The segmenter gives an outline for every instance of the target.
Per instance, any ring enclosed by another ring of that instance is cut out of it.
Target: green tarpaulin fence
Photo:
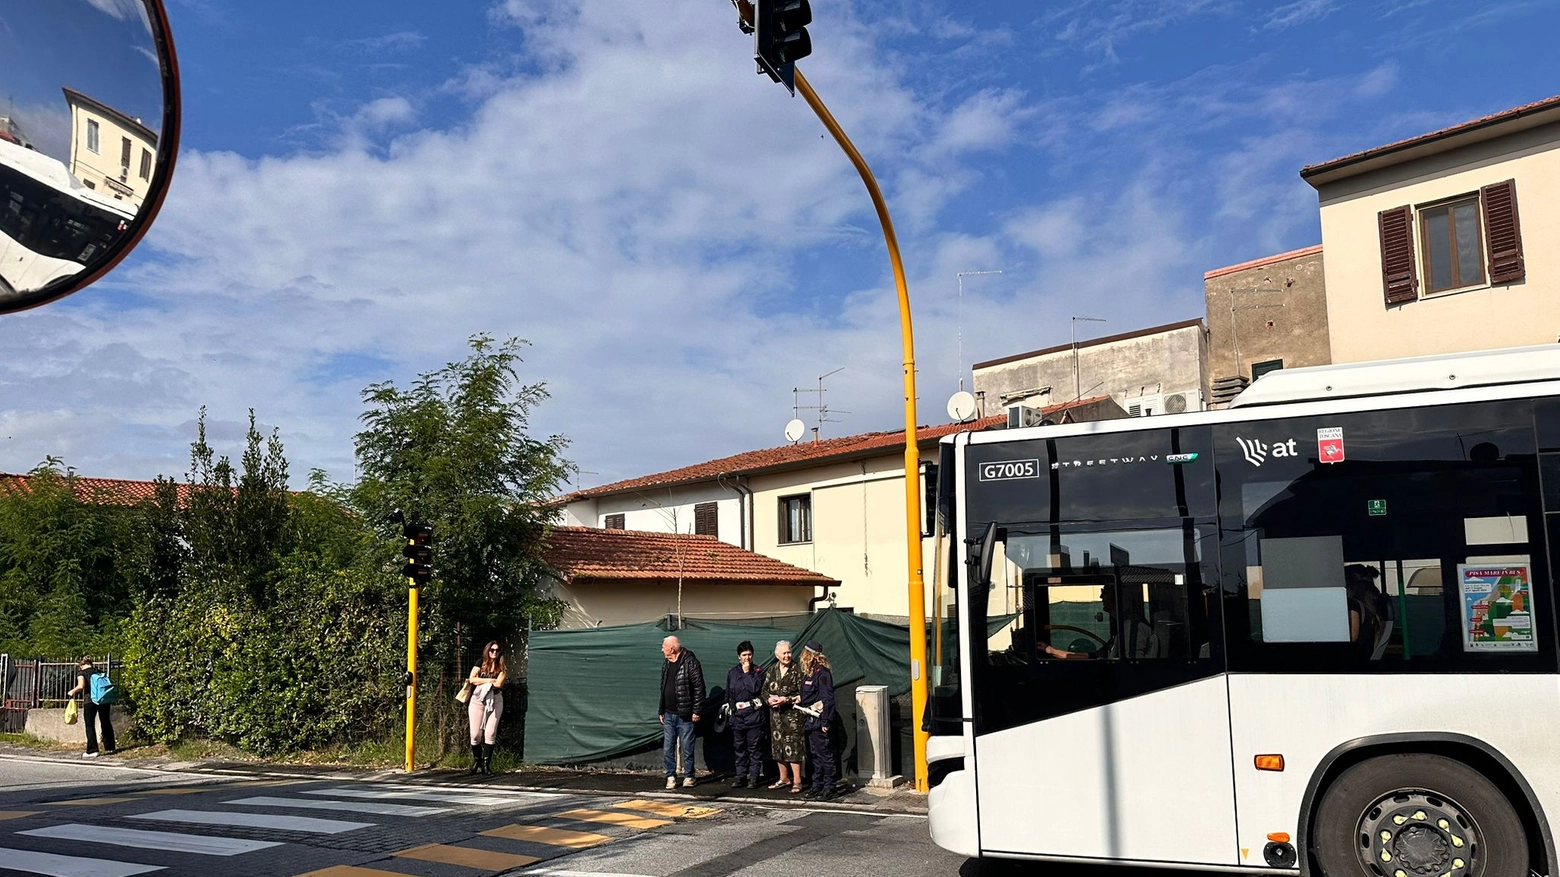
[[[525,729],[525,760],[540,764],[584,764],[634,752],[661,741],[661,729],[656,717],[661,659],[658,646],[672,626],[664,620],[650,623],[579,630],[537,631],[530,634],[527,684],[529,693]],[[736,663],[736,646],[744,640],[753,641],[758,661],[769,661],[776,640],[790,640],[799,654],[803,643],[817,639],[830,659],[836,686],[842,688],[858,683],[886,685],[892,697],[909,692],[908,628],[833,609],[810,615],[782,616],[738,621],[684,618],[676,633],[685,648],[694,651],[703,666],[708,689],[723,688],[727,670]],[[992,619],[993,633],[1010,619]]]

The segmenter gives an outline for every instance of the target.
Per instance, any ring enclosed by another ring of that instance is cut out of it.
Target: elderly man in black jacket
[[[681,783],[685,787],[693,787],[695,783],[694,748],[695,724],[699,719],[698,712],[707,694],[701,664],[691,650],[683,649],[677,636],[668,636],[662,642],[662,652],[665,658],[661,674],[661,694],[658,709],[658,718],[663,727],[663,760],[666,776],[666,789],[677,788],[677,748],[681,745],[683,770]]]

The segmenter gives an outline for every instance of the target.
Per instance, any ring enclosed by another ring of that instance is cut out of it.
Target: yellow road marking
[[[23,818],[43,812],[41,811],[0,811],[0,821]]]
[[[318,871],[310,871],[297,877],[408,877],[398,871],[381,871],[377,868],[359,868],[355,865],[333,865]]]
[[[676,818],[703,818],[720,812],[719,808],[709,808],[646,800],[632,800],[613,805],[618,808],[637,810],[656,814],[662,816]]]
[[[637,816],[627,813],[621,813],[584,809],[579,809],[556,814],[558,818],[589,822],[603,823],[644,830],[657,828],[673,823],[669,820]]]
[[[91,797],[85,798],[47,802],[47,804],[55,806],[93,806],[127,802],[137,800],[133,797]]]
[[[481,832],[481,835],[572,848],[584,848],[600,844],[611,840],[607,835],[530,825],[520,825],[516,824]]]
[[[436,844],[429,844],[394,853],[394,856],[495,872],[499,872],[536,863],[541,860],[535,857],[464,847]]]

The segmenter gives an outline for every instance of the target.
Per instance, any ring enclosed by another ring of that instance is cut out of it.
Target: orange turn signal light
[[[1268,771],[1284,771],[1284,757],[1280,754],[1264,754],[1255,756],[1254,763],[1257,770]]]
[[[1276,832],[1267,834],[1267,838],[1270,842],[1277,843],[1286,844],[1290,842],[1290,835],[1286,832]]]

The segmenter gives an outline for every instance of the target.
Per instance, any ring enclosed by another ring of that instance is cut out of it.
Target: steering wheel
[[[1045,625],[1043,629],[1048,631],[1055,630],[1062,630],[1081,634],[1096,641],[1101,646],[1105,646],[1107,641],[1091,631],[1079,627],[1068,625]]]

